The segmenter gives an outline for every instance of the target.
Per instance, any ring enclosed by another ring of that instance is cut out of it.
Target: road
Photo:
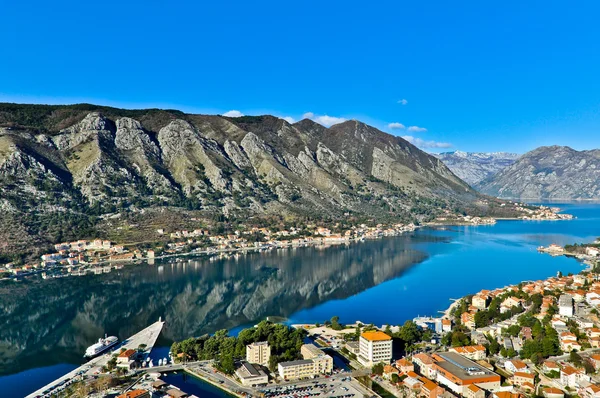
[[[33,398],[47,394],[50,392],[55,392],[69,384],[86,376],[92,376],[96,369],[100,367],[105,366],[112,356],[112,353],[120,351],[122,348],[127,349],[136,349],[142,344],[146,345],[144,353],[145,356],[149,355],[165,323],[159,320],[136,334],[123,341],[111,352],[95,358],[83,365],[70,372],[48,384],[27,396],[26,398]]]

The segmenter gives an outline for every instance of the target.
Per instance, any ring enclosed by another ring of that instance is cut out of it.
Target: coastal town
[[[517,398],[532,396],[555,398],[575,396],[590,398],[600,397],[600,268],[596,264],[576,275],[559,275],[544,280],[530,281],[491,290],[483,290],[453,302],[441,317],[417,317],[399,326],[385,325],[377,326],[360,322],[344,325],[335,317],[318,324],[281,325],[264,321],[231,337],[225,331],[176,343],[171,348],[170,358],[155,367],[137,359],[135,352],[114,353],[116,367],[126,374],[136,375],[137,382],[122,390],[112,388],[123,397],[185,397],[194,395],[162,380],[165,372],[184,371],[234,395],[275,398],[316,396],[342,398],[374,397]],[[108,376],[113,371],[103,368]]]
[[[54,251],[43,254],[38,261],[0,264],[0,279],[17,279],[37,275],[44,279],[71,276],[97,275],[121,268],[126,264],[144,261],[152,264],[158,259],[187,255],[212,255],[227,256],[260,251],[311,246],[323,247],[399,235],[413,231],[420,226],[410,223],[406,224],[397,223],[388,225],[378,224],[371,226],[364,224],[345,226],[337,224],[328,226],[308,224],[302,227],[291,227],[287,229],[277,229],[264,227],[258,228],[239,229],[227,234],[213,234],[208,228],[168,231],[165,227],[154,230],[154,244],[149,247],[137,245],[117,243],[104,239],[79,240],[54,244]],[[521,220],[570,220],[572,215],[561,213],[559,208],[543,206],[528,206],[517,203],[511,203],[522,215]],[[453,214],[450,210],[445,210],[445,214],[424,226],[455,225],[491,225],[496,223],[496,219],[488,217],[477,217]]]

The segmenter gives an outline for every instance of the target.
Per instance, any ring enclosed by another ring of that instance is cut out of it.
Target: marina
[[[48,384],[40,388],[27,396],[27,398],[33,398],[57,393],[74,382],[88,376],[94,376],[98,374],[100,369],[107,364],[112,357],[109,353],[95,358]],[[164,325],[164,321],[160,320],[120,343],[114,351],[122,349],[129,350],[138,349],[139,346],[145,345],[143,354],[146,358],[150,354],[159,336]]]

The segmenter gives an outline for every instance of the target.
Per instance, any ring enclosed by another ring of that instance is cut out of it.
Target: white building
[[[573,300],[572,296],[567,294],[564,294],[560,296],[559,301],[559,315],[568,317],[572,317],[573,315]]]
[[[392,338],[386,334],[380,331],[369,331],[361,334],[359,342],[359,354],[358,359],[361,364],[365,366],[370,367],[378,363],[390,363],[392,356]]]
[[[268,342],[255,342],[246,346],[246,361],[253,364],[257,364],[268,367],[271,353],[270,345],[269,347]]]
[[[241,366],[235,372],[241,382],[243,386],[249,386],[266,385],[268,382],[268,375],[261,369],[247,362],[242,362]]]

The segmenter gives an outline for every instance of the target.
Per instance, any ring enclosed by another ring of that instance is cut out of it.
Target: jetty
[[[164,321],[160,320],[121,342],[115,349],[108,353],[95,358],[30,394],[25,398],[33,398],[57,393],[68,385],[87,376],[95,376],[99,368],[105,366],[112,357],[113,352],[123,349],[133,349],[137,350],[140,345],[145,345],[144,352],[145,358],[149,355],[157,340],[161,332],[164,325]]]

